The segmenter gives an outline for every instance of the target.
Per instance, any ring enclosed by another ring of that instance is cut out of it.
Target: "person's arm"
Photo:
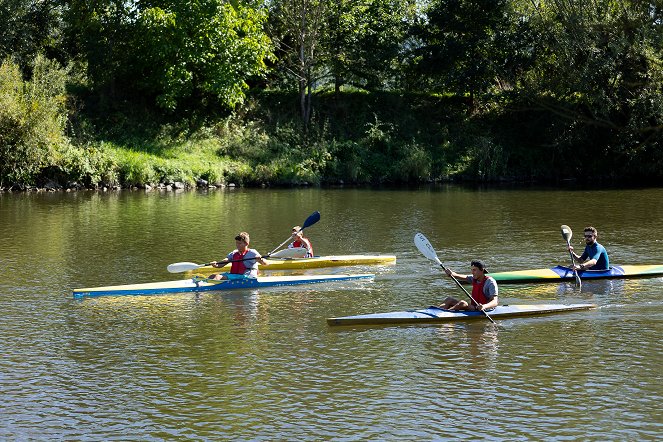
[[[600,250],[597,250],[595,254],[593,256],[589,256],[587,252],[582,255],[581,260],[583,257],[588,260],[586,261],[581,263],[580,268],[582,270],[588,269],[596,265],[600,256]]]
[[[484,285],[484,293],[488,291],[487,295],[492,295],[490,301],[484,304],[480,304],[477,306],[477,310],[486,310],[494,308],[498,306],[498,288],[497,283],[493,278],[489,278]]]
[[[228,264],[229,260],[228,258],[224,258],[223,260],[219,261],[212,261],[210,264],[215,268],[219,268],[223,267]]]
[[[574,250],[573,246],[569,245],[568,247],[569,253],[570,251],[575,261],[579,261],[581,258],[581,256],[575,253]]]
[[[494,308],[498,306],[498,298],[499,297],[495,296],[488,303],[484,304],[480,304],[477,308],[477,310],[488,310]]]
[[[463,279],[463,280],[467,279],[467,275],[462,275],[455,272],[448,268],[445,268],[445,271],[448,276],[458,279]]]

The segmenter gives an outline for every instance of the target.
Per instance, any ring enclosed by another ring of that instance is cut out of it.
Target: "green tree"
[[[58,148],[68,143],[64,130],[67,118],[65,87],[67,76],[67,70],[60,67],[57,63],[38,55],[34,61],[33,77],[28,81],[23,80],[17,63],[8,58],[4,60],[0,66],[0,187],[9,184],[32,185],[42,168],[55,162]]]
[[[663,164],[663,153],[660,148],[663,138],[663,12],[661,3],[623,0],[597,0],[590,2],[579,0],[551,0],[547,2],[532,3],[525,16],[536,30],[538,37],[532,46],[533,64],[521,78],[518,92],[540,111],[547,113],[560,122],[556,137],[552,142],[559,148],[571,150],[588,171],[602,168],[618,168],[655,175]]]
[[[50,58],[57,58],[63,61],[65,57],[61,50],[61,39],[63,24],[62,19],[63,7],[59,1],[55,0],[0,0],[0,60],[10,55],[22,68],[30,67],[38,53],[46,54]]]
[[[403,58],[410,28],[413,24],[416,13],[416,3],[409,0],[370,0],[362,2],[339,0],[331,4],[329,8],[328,24],[323,35],[325,57],[334,82],[336,93],[344,83],[372,90],[394,88],[401,74]]]
[[[164,109],[174,109],[184,103],[193,101],[199,107],[207,102],[232,107],[242,102],[248,87],[247,79],[262,75],[266,70],[266,60],[271,57],[271,42],[262,28],[266,17],[265,12],[245,3],[216,0],[180,1],[148,1],[149,6],[139,11],[137,24],[139,31],[134,42],[135,65],[140,73],[140,89],[155,95],[158,103]]]
[[[265,60],[270,57],[270,42],[263,30],[265,13],[247,2],[229,2],[222,0],[152,0],[137,2],[127,2],[123,0],[100,0],[93,2],[82,0],[68,0],[68,41],[71,52],[84,54],[90,80],[95,91],[100,94],[106,93],[114,100],[128,100],[135,103],[155,104],[164,109],[173,111],[179,108],[196,109],[208,106],[231,107],[242,101],[250,78],[261,75],[266,69]]]
[[[293,80],[299,95],[299,107],[302,120],[306,126],[310,122],[312,110],[312,92],[314,85],[324,81],[326,74],[324,60],[322,53],[322,42],[324,30],[327,26],[328,12],[331,4],[331,0],[276,0],[269,3],[270,11],[270,20],[269,33],[275,45],[276,56],[279,61],[277,69],[286,80],[285,87],[291,89]]]
[[[485,92],[494,84],[497,76],[501,75],[505,59],[504,46],[510,23],[509,4],[508,0],[433,0],[426,10],[425,15],[414,31],[414,35],[420,40],[420,44],[415,50],[418,71],[428,80],[427,84],[434,90],[440,92],[454,92],[461,95],[469,94],[470,101],[473,106],[475,96]]]

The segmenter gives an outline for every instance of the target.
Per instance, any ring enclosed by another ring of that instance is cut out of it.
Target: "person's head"
[[[488,271],[483,261],[479,260],[472,260],[471,263],[471,268],[472,274],[475,279],[478,279],[488,273]]]
[[[240,232],[235,238],[237,249],[241,251],[245,250],[248,246],[250,242],[250,237],[248,233],[246,232]]]
[[[586,242],[591,244],[591,243],[595,242],[598,236],[598,233],[596,228],[592,226],[589,226],[584,229],[584,237]]]
[[[303,236],[303,233],[300,226],[294,226],[292,229],[292,236],[296,236],[301,237]]]

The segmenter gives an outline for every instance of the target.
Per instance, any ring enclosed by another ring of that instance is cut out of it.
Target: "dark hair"
[[[472,260],[470,265],[476,267],[481,270],[485,273],[489,273],[488,272],[484,263],[480,260]]]
[[[584,228],[584,232],[590,231],[595,236],[597,236],[597,232],[598,233],[596,228],[592,226],[589,226]]]

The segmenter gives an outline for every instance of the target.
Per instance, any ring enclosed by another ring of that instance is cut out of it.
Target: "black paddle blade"
[[[302,230],[316,223],[320,220],[320,215],[319,211],[316,211],[308,217],[303,224],[300,230]]]

